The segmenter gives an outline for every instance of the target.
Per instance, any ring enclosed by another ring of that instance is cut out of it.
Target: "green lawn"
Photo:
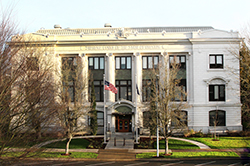
[[[219,141],[212,141],[212,138],[188,138],[188,139],[200,142],[205,144],[214,149],[219,149],[236,148],[241,148],[248,147],[250,144],[250,137],[221,137],[220,136]]]
[[[85,152],[71,152],[71,155],[68,156],[62,155],[64,153],[60,152],[40,152],[38,153],[30,153],[25,157],[40,158],[95,158],[99,155],[95,153]],[[1,156],[4,157],[19,157],[24,153],[22,152],[11,152],[7,153]]]
[[[84,139],[72,139],[69,146],[71,146],[68,148],[73,149],[86,149],[90,143],[88,140]],[[45,146],[42,147],[44,148],[52,148],[65,149],[66,145],[66,140],[64,141],[60,141],[45,145]]]
[[[200,149],[199,147],[191,143],[183,141],[171,139],[169,139],[169,149]],[[165,149],[165,140],[160,140],[159,145],[160,145],[159,148],[161,149]],[[156,149],[156,142],[154,142],[154,146]]]
[[[203,158],[216,157],[214,158],[219,157],[240,157],[234,152],[175,152],[170,156],[164,156],[164,158],[191,158],[189,157],[198,158]],[[153,152],[151,153],[144,153],[138,154],[137,153],[136,158],[151,158],[157,155],[155,154],[157,153]],[[163,155],[163,153],[160,153],[160,155]]]

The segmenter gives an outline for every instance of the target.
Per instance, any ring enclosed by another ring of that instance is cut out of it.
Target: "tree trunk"
[[[166,137],[165,140],[165,155],[169,154],[168,143],[168,137]]]
[[[66,145],[65,154],[68,155],[69,153],[69,145],[71,141],[72,137],[72,134],[70,133],[69,132]]]
[[[41,139],[41,127],[40,123],[39,123],[36,128],[35,131],[36,129],[36,137],[37,139]]]
[[[150,134],[149,137],[149,141],[148,145],[150,145],[148,147],[149,149],[152,148],[151,140],[152,136],[151,137],[151,132],[148,134]],[[151,130],[151,129],[150,128],[150,130]]]

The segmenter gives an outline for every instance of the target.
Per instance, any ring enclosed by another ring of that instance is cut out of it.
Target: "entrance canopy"
[[[126,106],[120,106],[119,108],[118,106],[112,114],[117,115],[132,115],[133,113],[131,108]]]

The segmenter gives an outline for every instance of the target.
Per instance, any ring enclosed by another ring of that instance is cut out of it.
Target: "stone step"
[[[99,153],[97,159],[135,159],[136,155],[135,153],[129,153],[127,149],[102,149],[98,151],[100,152]]]

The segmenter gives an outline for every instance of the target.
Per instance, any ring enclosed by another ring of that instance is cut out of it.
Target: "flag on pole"
[[[107,90],[111,91],[116,94],[117,94],[118,91],[116,87],[111,83],[109,83],[109,82],[105,80],[105,90]]]
[[[136,90],[138,95],[140,95],[139,90],[137,84],[136,85]]]

